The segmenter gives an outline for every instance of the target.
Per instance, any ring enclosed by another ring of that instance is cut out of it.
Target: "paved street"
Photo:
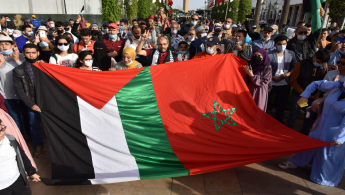
[[[183,177],[136,181],[121,183],[104,185],[84,186],[56,186],[48,187],[41,183],[29,182],[34,195],[60,195],[64,194],[73,195],[200,195],[274,195],[278,194],[315,195],[345,195],[345,177],[338,187],[328,187],[319,185],[314,183],[309,180],[309,175],[311,171],[311,166],[284,171],[278,168],[277,164],[282,161],[289,159],[289,156],[240,167],[199,175]],[[43,156],[35,160],[39,170],[39,175],[47,178],[51,178],[51,170],[49,149],[47,145]],[[296,123],[296,127],[302,127],[302,121],[300,118]],[[31,142],[27,142],[32,152],[34,147]]]

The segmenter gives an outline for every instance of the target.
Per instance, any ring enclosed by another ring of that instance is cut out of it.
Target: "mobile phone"
[[[337,42],[342,43],[344,38],[345,37],[339,36],[338,36],[336,40],[336,44]]]
[[[39,31],[40,38],[41,37],[46,37],[46,35],[45,31]]]
[[[253,15],[246,15],[246,18],[250,18],[249,19],[253,18]]]
[[[111,53],[115,51],[113,49],[109,49],[109,53]]]

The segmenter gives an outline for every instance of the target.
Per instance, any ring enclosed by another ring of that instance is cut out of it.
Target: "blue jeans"
[[[5,105],[8,111],[8,114],[12,117],[16,124],[19,129],[20,129],[21,133],[23,133],[20,123],[20,112],[21,100],[13,99],[5,99]]]
[[[297,104],[297,101],[302,97],[293,93],[291,101],[290,114],[288,119],[287,126],[292,129],[294,128],[295,122],[296,119],[300,112],[300,108],[301,109]],[[315,119],[316,113],[312,112],[311,111],[311,115],[309,118],[305,118],[303,124],[303,128],[301,132],[302,133],[306,135],[308,135],[312,126],[313,122]],[[311,105],[314,100],[315,99],[308,98],[308,106],[312,106]],[[302,109],[305,111],[307,107],[305,107],[303,108]]]
[[[30,130],[31,137],[33,142],[35,146],[43,146],[42,135],[41,137],[40,120],[40,116],[39,112],[34,111],[30,108],[27,107],[27,113],[29,118]]]
[[[275,103],[276,111],[275,119],[280,122],[284,124],[283,119],[284,117],[285,105],[291,89],[290,85],[285,85],[281,86],[273,86],[273,87],[269,95],[269,101],[270,101],[273,94],[276,93]]]

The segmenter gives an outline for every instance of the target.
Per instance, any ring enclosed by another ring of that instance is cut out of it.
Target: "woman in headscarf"
[[[116,62],[114,58],[107,55],[105,43],[101,41],[96,41],[94,45],[93,63],[93,67],[98,67],[100,70],[105,71],[109,70],[110,67],[115,67],[113,66],[117,63]]]
[[[109,70],[115,71],[116,70],[130,69],[135,68],[139,68],[143,67],[139,62],[135,60],[136,53],[134,48],[132,47],[128,47],[124,49],[122,55],[123,53],[122,57],[123,61],[119,62],[113,67]]]
[[[269,85],[271,84],[272,76],[272,68],[270,64],[270,60],[269,58],[266,50],[262,48],[259,48],[253,55],[251,61],[251,66],[245,66],[244,69],[245,73],[246,71],[246,75],[244,75],[244,80],[246,83],[248,88],[252,95],[254,100],[259,108],[263,110],[264,111],[266,111],[267,107],[268,94],[269,90]]]

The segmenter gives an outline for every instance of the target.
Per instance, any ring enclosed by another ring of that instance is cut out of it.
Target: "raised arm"
[[[137,55],[145,56],[146,58],[147,54],[146,51],[142,49],[145,42],[146,42],[148,34],[148,33],[147,29],[144,34],[142,36],[138,46],[137,45],[136,51]]]

